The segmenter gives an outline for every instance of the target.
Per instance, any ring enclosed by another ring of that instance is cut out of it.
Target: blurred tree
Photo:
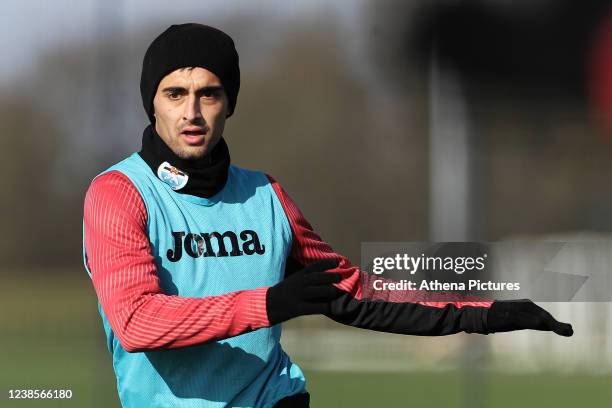
[[[419,60],[428,65],[434,45],[440,58],[458,69],[469,80],[481,86],[488,86],[492,92],[508,92],[517,97],[557,97],[586,99],[585,86],[590,49],[595,29],[609,6],[609,0],[591,0],[578,2],[571,0],[527,4],[494,2],[478,0],[468,0],[460,2],[434,2],[423,8],[413,35],[406,39],[406,57],[420,56]]]
[[[4,238],[0,242],[1,265],[6,266],[16,266],[47,265],[73,263],[76,234],[72,231],[79,226],[78,221],[79,206],[70,198],[57,193],[55,176],[61,143],[55,119],[34,109],[31,103],[18,95],[4,94],[0,104],[0,148],[3,154],[0,164],[0,173],[3,179],[0,206]],[[59,181],[78,189],[80,177],[76,175]]]

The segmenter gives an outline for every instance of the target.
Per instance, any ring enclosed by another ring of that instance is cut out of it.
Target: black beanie
[[[228,117],[234,112],[240,83],[239,58],[231,37],[218,29],[205,25],[193,23],[172,25],[156,38],[149,46],[144,57],[141,76],[140,89],[145,111],[153,124],[155,120],[154,113],[153,100],[160,82],[165,76],[177,69],[188,67],[200,67],[209,70],[219,78],[225,90],[228,100]]]

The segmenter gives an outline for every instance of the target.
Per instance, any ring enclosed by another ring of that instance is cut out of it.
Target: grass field
[[[0,407],[119,407],[110,358],[106,351],[99,317],[95,309],[95,299],[86,279],[77,274],[73,279],[53,279],[47,275],[43,278],[31,280],[15,277],[4,278],[0,296],[2,334],[0,338],[0,382],[1,388]],[[322,371],[308,370],[306,374],[313,407],[464,407],[467,399],[464,375],[458,371],[434,373],[415,372],[405,373],[379,373]],[[587,406],[592,408],[612,406],[612,376],[542,374],[534,375],[510,375],[486,373],[483,397],[486,407],[557,407]],[[70,389],[74,392],[72,400],[40,401],[8,400],[8,390],[21,388]]]

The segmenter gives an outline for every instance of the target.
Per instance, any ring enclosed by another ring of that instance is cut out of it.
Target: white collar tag
[[[157,175],[159,179],[167,184],[174,190],[179,190],[184,187],[187,183],[189,177],[188,174],[171,165],[167,162],[163,162],[157,169]]]

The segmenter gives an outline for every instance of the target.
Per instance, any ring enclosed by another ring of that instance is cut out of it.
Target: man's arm
[[[463,331],[470,333],[488,333],[524,329],[551,330],[566,336],[572,333],[570,325],[558,322],[547,312],[529,301],[517,302],[471,301],[462,300],[452,301],[425,301],[413,291],[374,291],[368,281],[371,277],[349,262],[346,258],[334,252],[330,246],[320,238],[289,196],[272,177],[268,176],[288,218],[293,234],[293,242],[291,257],[299,264],[304,265],[320,259],[335,259],[339,261],[339,266],[331,271],[342,273],[342,280],[335,286],[341,291],[338,297],[331,302],[328,317],[346,325],[380,331],[404,334],[434,336],[451,334]]]
[[[114,332],[124,349],[129,352],[190,346],[205,342],[234,336],[270,325],[266,310],[266,287],[229,293],[223,295],[200,298],[191,298],[166,295],[160,289],[158,277],[148,238],[145,233],[147,214],[141,196],[128,178],[119,172],[110,172],[96,178],[92,183],[86,195],[84,207],[84,232],[88,266],[99,301]]]

